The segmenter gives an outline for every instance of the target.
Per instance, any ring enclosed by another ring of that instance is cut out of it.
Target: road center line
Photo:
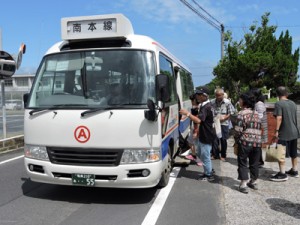
[[[24,155],[23,155],[13,158],[0,162],[0,166],[2,164],[4,164],[11,161],[24,157]]]
[[[170,175],[170,179],[168,185],[162,189],[160,191],[153,204],[152,205],[145,218],[141,225],[155,225],[160,214],[173,186],[181,168],[179,167],[174,167]]]

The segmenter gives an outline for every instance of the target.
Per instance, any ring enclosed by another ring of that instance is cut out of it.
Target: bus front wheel
[[[167,157],[167,166],[165,167],[160,180],[158,184],[158,186],[162,188],[163,187],[167,186],[168,182],[169,182],[170,174],[170,173],[172,169],[172,164],[171,149],[169,145],[168,153],[166,157]]]

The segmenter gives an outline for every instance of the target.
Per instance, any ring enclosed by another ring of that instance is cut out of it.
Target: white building
[[[6,100],[13,99],[23,99],[23,94],[28,93],[29,93],[34,80],[35,74],[16,74],[18,75],[13,75],[12,77],[4,79],[5,85],[5,98]],[[2,100],[2,95],[1,98]]]

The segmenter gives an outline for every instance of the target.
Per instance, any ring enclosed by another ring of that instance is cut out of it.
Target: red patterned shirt
[[[262,132],[261,129],[261,120],[258,115],[257,111],[248,108],[242,110],[238,113],[236,126],[235,127],[235,140],[245,146],[254,147],[261,147],[262,140],[261,139]]]

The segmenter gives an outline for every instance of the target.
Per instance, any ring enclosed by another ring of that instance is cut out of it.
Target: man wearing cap
[[[218,138],[216,136],[216,138],[213,144],[212,151],[212,157],[216,159],[220,159],[219,142],[221,146],[221,161],[225,161],[227,153],[227,140],[229,137],[229,119],[231,114],[232,116],[235,112],[235,110],[232,104],[229,100],[224,97],[225,93],[223,89],[218,87],[215,91],[215,99],[211,100],[212,105],[214,109],[215,115],[216,115],[220,118],[221,128],[222,137]]]
[[[208,88],[204,86],[197,90],[196,90],[195,94],[197,99],[200,103],[199,110],[199,114],[196,116],[192,115],[189,111],[185,109],[180,109],[179,113],[188,117],[195,123],[199,124],[199,143],[197,146],[197,153],[199,157],[203,163],[204,173],[200,178],[200,180],[204,180],[213,181],[214,179],[213,171],[212,166],[210,154],[211,154],[212,145],[215,135],[215,131],[213,127],[213,109],[211,104],[209,100],[209,92]]]

